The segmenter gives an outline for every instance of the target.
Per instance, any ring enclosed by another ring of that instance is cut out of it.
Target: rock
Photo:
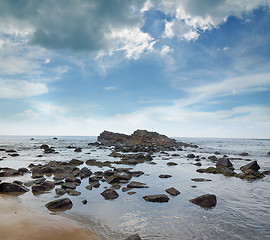
[[[270,151],[266,154],[269,156],[270,156]]]
[[[91,191],[92,189],[92,185],[88,185],[87,187],[86,185],[86,189]]]
[[[246,152],[244,152],[239,155],[241,156],[246,156],[250,155]]]
[[[267,171],[263,171],[262,174],[266,175],[270,175],[270,170],[265,170]]]
[[[75,147],[74,152],[82,152],[82,148],[76,148]]]
[[[239,168],[243,171],[245,171],[249,169],[256,171],[257,171],[261,168],[260,167],[257,162],[258,161],[253,161],[248,164],[241,167]]]
[[[67,191],[65,189],[57,188],[59,189],[55,189],[56,194],[59,195],[64,195]]]
[[[136,192],[131,191],[131,192],[126,193],[129,195],[137,194],[136,193]]]
[[[85,199],[83,200],[82,201],[82,202],[84,205],[87,204],[87,200]]]
[[[73,159],[68,162],[72,165],[73,165],[77,166],[82,164],[85,163],[81,160],[75,159]]]
[[[61,198],[63,199],[58,199],[50,202],[45,205],[49,210],[54,211],[64,211],[72,208],[73,205],[70,199],[68,198]]]
[[[190,202],[201,206],[201,207],[208,208],[215,207],[217,202],[216,196],[213,194],[204,194],[206,195],[202,195],[193,199],[189,200]]]
[[[23,182],[16,180],[14,181],[13,182],[13,183],[21,186],[23,185]]]
[[[166,192],[173,196],[176,196],[180,194],[180,191],[179,191],[173,187],[170,188],[165,190]]]
[[[140,236],[137,234],[133,234],[135,235],[132,235],[125,239],[126,240],[141,240]]]
[[[155,195],[148,195],[143,197],[146,201],[153,202],[168,202],[170,199],[167,195],[163,194],[157,194]]]
[[[179,165],[177,163],[173,162],[168,162],[167,165],[170,166],[174,166]]]
[[[14,157],[16,157],[20,155],[17,153],[13,153],[15,154],[9,154],[9,156]]]
[[[217,151],[213,153],[216,155],[220,155],[221,154]]]
[[[131,190],[131,188],[125,187],[123,187],[122,190],[122,192],[126,192],[130,190]]]
[[[177,154],[172,154],[171,156],[175,157],[179,157],[181,155]]]
[[[216,163],[216,168],[229,168],[233,167],[233,166],[229,159],[223,158],[219,158]]]
[[[195,158],[195,155],[193,154],[189,154],[188,153],[187,158]]]
[[[81,179],[91,176],[92,174],[91,170],[86,167],[83,167],[80,171],[80,173]]]
[[[193,181],[196,182],[202,182],[213,181],[210,179],[199,178],[190,179]]]
[[[149,188],[149,186],[148,186],[144,183],[132,181],[133,182],[131,182],[126,186],[129,188]]]
[[[45,181],[39,184],[36,184],[32,186],[32,192],[35,193],[41,193],[43,192],[52,190],[54,187],[55,186],[53,182],[49,181]]]
[[[199,162],[198,162],[193,165],[197,166],[201,166],[203,165]]]
[[[217,157],[213,155],[214,156],[209,156],[208,159],[212,161],[217,161],[219,159]]]
[[[66,182],[64,183],[60,186],[64,189],[76,189],[77,186],[73,183],[71,182]]]
[[[159,178],[171,178],[173,176],[165,174],[161,174],[160,176],[159,174]]]
[[[23,173],[15,169],[9,168],[0,168],[0,177],[10,177],[14,176],[23,175]]]
[[[235,174],[235,173],[231,168],[228,168],[224,169],[223,175],[228,176],[234,176]]]
[[[81,195],[81,192],[79,192],[75,190],[71,190],[67,192],[69,196],[77,196]]]
[[[106,178],[106,182],[110,184],[117,183],[118,183],[122,180],[125,180],[127,182],[131,179],[131,175],[130,175],[126,173],[122,172],[123,173],[117,173],[111,176]]]
[[[14,183],[10,183],[2,182],[0,184],[0,193],[24,193],[29,191],[28,189],[20,185]]]
[[[16,150],[10,149],[4,151],[7,153],[16,153]]]
[[[111,199],[115,199],[119,197],[119,195],[115,190],[111,189],[107,189],[105,190],[100,194],[107,200]]]
[[[40,146],[40,149],[45,149],[43,150],[49,149],[51,148],[47,145],[45,144],[44,144]]]

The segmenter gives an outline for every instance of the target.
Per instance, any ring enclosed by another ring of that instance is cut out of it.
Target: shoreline
[[[19,202],[18,197],[6,194],[0,194],[0,235],[2,239],[7,240],[21,240],[25,239],[30,240],[75,240],[102,240],[103,238],[95,232],[88,229],[84,227],[77,222],[65,217],[60,216],[56,214],[47,214],[39,212],[29,210],[22,206]]]

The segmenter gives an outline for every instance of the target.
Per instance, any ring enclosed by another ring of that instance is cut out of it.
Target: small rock
[[[68,190],[68,195],[73,196],[77,196],[81,195],[81,192],[74,190],[70,190],[69,192]]]
[[[202,182],[213,181],[210,179],[199,178],[190,179],[193,181],[196,182]]]
[[[180,191],[179,191],[173,187],[170,188],[165,190],[166,192],[173,196],[176,196],[180,194]]]
[[[82,201],[82,202],[84,205],[87,204],[87,200],[85,199],[83,200]]]
[[[174,166],[179,165],[177,163],[173,162],[168,162],[167,165],[170,166]]]
[[[202,195],[193,199],[189,200],[190,202],[201,206],[201,207],[208,208],[215,207],[217,202],[216,197],[214,194],[204,194],[206,195]]]
[[[125,239],[126,240],[141,240],[140,236],[137,234],[133,234],[135,235],[132,235]]]
[[[45,205],[49,210],[54,211],[64,211],[72,208],[73,205],[70,199],[68,198],[64,198],[60,199],[53,201],[50,202]]]
[[[246,152],[244,152],[239,155],[241,156],[246,156],[250,155]]]
[[[73,159],[68,162],[72,165],[73,165],[77,166],[82,164],[85,163],[81,160],[75,159]]]
[[[195,155],[193,154],[189,154],[188,153],[187,158],[195,158]]]
[[[119,195],[115,190],[111,189],[107,189],[105,190],[100,194],[107,200],[111,199],[115,199],[119,197]]]
[[[160,176],[159,174],[159,178],[171,178],[173,176],[165,174],[161,174]]]
[[[129,188],[149,188],[149,186],[148,186],[144,183],[132,181],[133,182],[131,182],[126,186]]]
[[[131,191],[131,192],[126,193],[129,195],[137,194],[136,193],[136,192]]]
[[[75,147],[74,152],[82,152],[82,148],[76,148]]]
[[[153,202],[168,202],[170,199],[167,195],[163,194],[157,194],[155,195],[148,195],[143,197],[146,201]]]

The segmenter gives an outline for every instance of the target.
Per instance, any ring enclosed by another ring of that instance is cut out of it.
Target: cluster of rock
[[[129,135],[117,133],[106,131],[102,132],[98,137],[98,141],[102,144],[106,146],[114,146],[116,151],[127,152],[149,152],[168,151],[172,151],[179,150],[183,147],[197,147],[196,145],[186,144],[187,143],[178,142],[174,139],[169,138],[156,132],[150,132],[146,130],[136,130],[133,134]]]
[[[254,180],[263,178],[267,173],[268,175],[268,171],[263,172],[259,172],[260,167],[257,162],[258,161],[253,161],[241,167],[240,169],[243,173],[236,173],[232,163],[231,162],[228,158],[216,158],[216,166],[214,167],[209,167],[205,169],[197,169],[197,172],[204,173],[222,174],[226,176],[232,176],[243,179],[250,180]],[[211,160],[215,161],[215,160],[212,156]]]

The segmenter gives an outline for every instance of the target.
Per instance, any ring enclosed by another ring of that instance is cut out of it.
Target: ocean
[[[249,239],[260,240],[270,239],[270,175],[266,175],[263,179],[248,181],[233,177],[226,177],[222,175],[196,172],[197,169],[216,165],[208,157],[214,155],[215,152],[219,152],[218,157],[225,155],[235,160],[231,160],[236,172],[241,172],[240,167],[246,164],[251,160],[256,160],[260,166],[260,171],[270,170],[270,140],[262,139],[232,139],[210,138],[175,138],[184,142],[198,145],[198,148],[185,148],[181,151],[166,152],[168,154],[154,153],[155,166],[147,162],[134,166],[114,165],[118,168],[122,167],[131,168],[135,171],[143,171],[144,175],[131,179],[148,184],[148,189],[135,189],[136,194],[130,195],[120,189],[116,190],[120,196],[114,200],[105,200],[100,194],[109,184],[102,182],[100,188],[94,188],[90,191],[85,188],[88,184],[88,179],[83,179],[81,185],[75,189],[82,194],[78,196],[68,196],[73,202],[72,209],[57,214],[73,220],[86,227],[97,232],[105,239],[123,239],[135,233],[139,234],[142,239],[181,239],[185,240],[192,239],[204,240],[217,239],[244,240]],[[60,136],[55,139],[51,136],[33,136],[34,140],[31,140],[32,136],[0,136],[0,149],[15,149],[20,156],[13,157],[4,151],[0,151],[0,167],[9,167],[14,168],[27,167],[30,163],[43,164],[53,160],[62,161],[68,161],[75,158],[85,161],[89,159],[95,159],[99,161],[116,161],[120,159],[109,157],[112,149],[100,149],[87,144],[96,141],[96,137],[66,137]],[[54,189],[50,192],[34,196],[31,191],[19,196],[18,200],[25,208],[46,214],[50,213],[44,205],[48,202],[55,199],[56,195]],[[142,197],[146,195],[165,193],[165,189],[174,187],[182,193],[177,196],[170,196],[170,201],[166,203],[156,203],[146,202]],[[215,194],[217,198],[217,205],[213,208],[207,210],[188,201],[193,198],[208,193]],[[0,178],[1,182],[11,182],[16,179],[25,182],[31,180],[31,174],[18,177]],[[53,147],[59,154],[44,154],[40,147],[43,143]],[[195,160],[186,157],[190,152],[200,157],[202,166],[195,166]],[[79,167],[89,167],[92,172],[105,171],[108,167],[100,168],[84,164]],[[212,180],[205,182],[193,182],[193,178],[204,178]],[[81,147],[83,152],[76,152],[67,146]],[[171,178],[163,179],[159,178],[159,174],[170,174]],[[176,162],[176,166],[168,166],[167,162]],[[249,156],[240,156],[242,152],[247,152]],[[87,205],[82,204],[83,199],[87,199]],[[53,176],[47,176],[47,180],[52,180]],[[123,188],[127,184],[122,184]]]

